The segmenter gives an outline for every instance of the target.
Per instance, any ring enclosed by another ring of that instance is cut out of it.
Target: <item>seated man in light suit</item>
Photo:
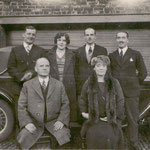
[[[49,61],[45,58],[40,58],[36,61],[35,70],[37,73],[37,77],[34,78],[24,83],[19,99],[18,104],[18,115],[19,123],[21,130],[17,137],[17,140],[20,145],[22,149],[28,149],[32,147],[41,136],[44,132],[45,130],[49,132],[56,139],[60,146],[70,141],[70,130],[68,129],[69,121],[70,108],[69,107],[69,101],[64,88],[63,84],[59,81],[49,76],[50,70],[50,66]]]

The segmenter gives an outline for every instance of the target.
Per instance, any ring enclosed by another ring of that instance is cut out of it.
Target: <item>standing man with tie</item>
[[[97,56],[100,55],[107,55],[107,51],[106,48],[103,47],[96,44],[96,31],[92,28],[87,28],[86,30],[85,28],[84,35],[85,41],[85,45],[76,50],[76,69],[77,91],[77,95],[80,96],[82,88],[82,87],[84,83],[92,72],[93,70],[90,62],[92,58]]]
[[[79,101],[82,89],[82,87],[85,82],[92,73],[93,71],[93,67],[91,65],[91,59],[99,55],[107,55],[107,49],[103,47],[96,44],[96,31],[92,28],[88,28],[86,29],[85,29],[84,33],[85,45],[77,49],[76,54],[75,73],[76,81],[76,85],[77,95],[78,101]],[[82,124],[84,120],[84,119],[80,114],[78,110],[78,122]],[[79,108],[78,109],[79,111]]]
[[[9,57],[8,62],[8,72],[14,79],[21,87],[23,82],[28,80],[34,77],[35,75],[34,67],[35,63],[35,62],[38,58],[43,56],[44,54],[44,49],[41,48],[41,47],[34,45],[35,40],[36,36],[36,29],[32,26],[28,26],[25,28],[25,32],[23,34],[23,38],[24,40],[22,45],[12,48],[12,50]]]
[[[23,82],[24,82],[34,77],[36,74],[34,70],[35,63],[37,59],[43,56],[44,56],[44,49],[38,46],[34,45],[34,43],[36,36],[36,29],[32,26],[28,26],[25,28],[25,32],[23,34],[23,40],[24,38],[22,45],[12,48],[12,50],[10,53],[9,59],[8,60],[8,64],[7,66],[9,75],[13,77],[15,83],[16,83],[13,88],[17,87],[16,88],[15,94],[19,95]],[[16,85],[18,86],[15,86]]]
[[[19,99],[18,104],[18,117],[19,123],[21,130],[17,137],[17,140],[20,145],[22,149],[28,149],[32,147],[41,136],[44,132],[50,134],[51,139],[55,140],[57,141],[59,145],[63,145],[70,141],[70,131],[68,127],[69,125],[70,111],[69,102],[63,83],[49,76],[50,72],[50,64],[47,58],[40,58],[36,61],[35,70],[37,73],[37,77],[34,78],[24,83]],[[50,144],[52,144],[50,148],[55,148],[57,147],[52,147],[53,143]]]
[[[12,48],[12,50],[10,53],[10,55],[8,60],[8,64],[7,66],[9,75],[13,78],[12,92],[14,96],[14,98],[16,102],[16,108],[17,106],[17,102],[20,92],[21,89],[24,82],[32,78],[36,75],[36,72],[34,70],[35,63],[37,59],[43,56],[44,56],[44,49],[41,48],[41,47],[34,45],[34,43],[36,36],[36,29],[32,26],[28,26],[25,28],[25,32],[23,34],[23,41],[22,45]]]
[[[125,98],[125,108],[128,125],[127,128],[127,133],[130,147],[134,150],[137,150],[138,146],[138,127],[139,107],[139,101],[140,89],[140,85],[146,77],[147,76],[147,72],[146,67],[144,63],[143,58],[140,52],[132,49],[128,47],[128,42],[129,42],[128,38],[129,36],[127,32],[118,32],[116,36],[116,40],[118,44],[118,49],[109,55],[111,61],[111,65],[110,65],[113,77],[117,78],[119,81],[123,90],[123,91]]]

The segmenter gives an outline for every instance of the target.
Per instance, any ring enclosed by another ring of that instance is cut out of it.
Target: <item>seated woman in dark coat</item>
[[[122,90],[118,81],[112,77],[109,68],[110,61],[108,57],[109,56],[100,55],[98,56],[93,58],[91,62],[91,63],[94,68],[93,74],[91,75],[85,83],[82,89],[81,98],[79,102],[80,112],[81,110],[82,117],[86,119],[86,120],[83,125],[81,131],[81,136],[86,138],[86,144],[88,149],[123,149],[124,145],[124,140],[121,128],[121,122],[124,118],[124,98]]]

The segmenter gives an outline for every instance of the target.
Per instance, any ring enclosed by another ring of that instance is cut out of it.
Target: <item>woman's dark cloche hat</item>
[[[91,61],[91,65],[94,66],[98,63],[102,63],[106,65],[106,66],[110,65],[110,60],[108,56],[102,55],[98,55],[97,57],[93,57]]]

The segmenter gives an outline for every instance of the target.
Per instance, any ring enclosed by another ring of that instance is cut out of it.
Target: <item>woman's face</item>
[[[66,48],[67,44],[65,36],[61,36],[61,37],[57,39],[57,48],[61,50],[64,50]]]
[[[107,65],[105,65],[105,64],[101,62],[102,63],[97,63],[94,68],[95,72],[96,72],[97,76],[104,76],[106,73],[107,69]]]

